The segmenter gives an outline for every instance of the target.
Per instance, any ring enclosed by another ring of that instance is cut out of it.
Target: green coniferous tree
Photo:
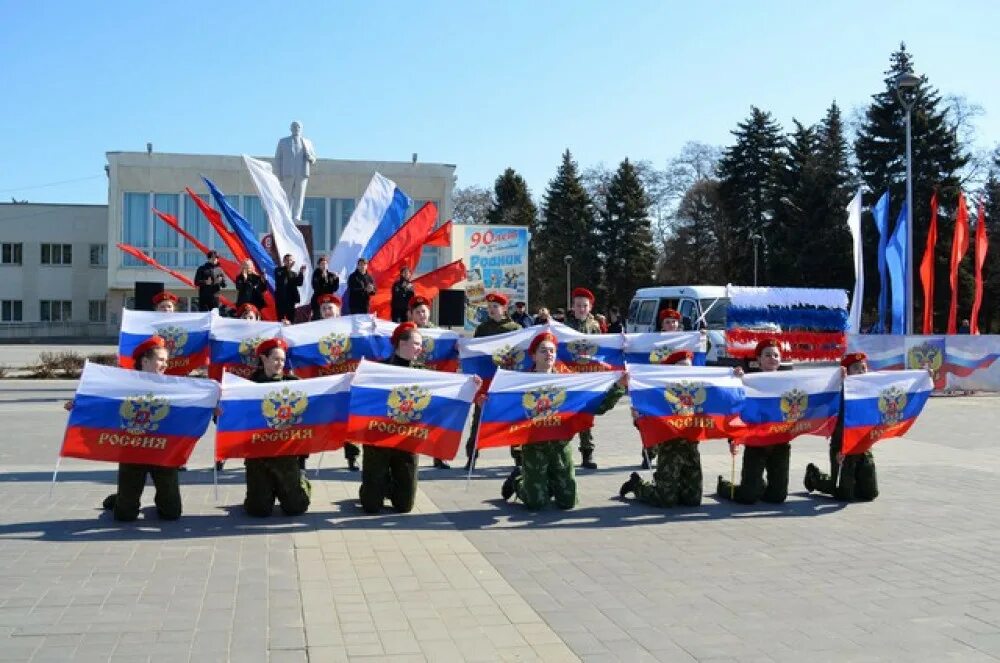
[[[983,269],[984,292],[979,322],[981,333],[1000,333],[1000,147],[994,154],[993,166],[984,188],[984,200],[988,245],[988,249]],[[974,257],[974,248],[975,236],[973,227],[970,239],[970,252]]]
[[[627,308],[636,289],[650,285],[655,267],[656,253],[653,243],[649,213],[649,200],[636,168],[626,158],[620,165],[609,184],[604,207],[606,211],[600,215],[597,226],[604,283],[602,290],[606,297],[601,309],[616,305],[623,310]]]
[[[532,200],[530,192],[526,182],[513,168],[508,167],[497,179],[494,186],[494,202],[488,213],[488,223],[493,224],[530,226],[536,221],[537,213],[537,208]]]

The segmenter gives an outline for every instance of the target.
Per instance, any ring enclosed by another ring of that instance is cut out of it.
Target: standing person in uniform
[[[140,500],[145,484],[147,473],[151,478],[156,489],[154,501],[159,517],[164,520],[176,520],[181,516],[182,508],[177,468],[143,464],[119,463],[117,483],[117,492],[105,498],[102,505],[105,510],[112,510],[114,519],[127,522],[136,520],[140,510]],[[169,355],[165,340],[161,337],[155,335],[135,346],[132,356],[136,370],[160,375],[164,375],[168,365]],[[68,411],[72,410],[75,401],[70,400],[63,406]]]
[[[348,296],[348,306],[350,314],[362,314],[369,313],[369,300],[376,291],[376,287],[373,277],[367,272],[368,262],[364,257],[357,259],[356,270],[349,275],[347,284]]]
[[[311,299],[312,319],[321,319],[319,299],[325,295],[335,295],[339,289],[340,285],[340,280],[338,275],[328,270],[328,260],[326,256],[321,256],[317,262],[316,268],[312,274],[311,281],[313,292]]]
[[[399,278],[392,284],[391,295],[391,301],[390,308],[392,321],[399,323],[406,321],[409,308],[408,307],[410,301],[414,294],[414,287],[411,281],[411,272],[408,266],[401,267]]]
[[[845,501],[872,501],[878,497],[877,475],[873,455],[870,449],[860,453],[846,455],[842,453],[844,425],[844,394],[842,386],[839,415],[829,444],[830,474],[823,474],[817,466],[811,463],[807,465],[804,481],[805,488],[810,492],[815,490]],[[840,363],[846,378],[857,375],[862,375],[868,372],[867,357],[863,352],[846,354]]]
[[[570,314],[566,316],[565,324],[576,331],[585,334],[600,334],[601,330],[598,322],[591,313],[595,299],[593,293],[586,288],[578,287],[571,292],[572,308]],[[580,441],[579,448],[582,457],[581,468],[595,470],[597,466],[593,459],[594,446],[592,428],[580,432],[579,437]]]
[[[718,497],[749,505],[761,500],[775,504],[783,503],[787,497],[789,476],[790,442],[757,446],[745,446],[740,484],[735,486],[719,475],[717,485]],[[760,372],[773,372],[779,369],[781,362],[781,351],[778,341],[774,339],[767,339],[759,342],[755,349]],[[730,441],[730,452],[736,455],[736,445]]]
[[[241,265],[241,271],[234,281],[237,292],[236,306],[238,308],[245,304],[253,305],[258,311],[264,307],[266,303],[264,296],[267,290],[267,286],[262,277],[256,273],[255,266],[251,259],[247,258]]]
[[[513,320],[523,328],[526,328],[535,324],[535,323],[531,316],[527,312],[526,307],[526,303],[522,301],[515,302],[515,311],[511,317]]]
[[[172,313],[176,312],[176,308],[179,298],[171,292],[165,290],[153,296],[152,301],[156,312]]]
[[[247,490],[244,505],[247,514],[256,517],[271,516],[276,498],[285,515],[295,516],[306,512],[310,504],[311,485],[300,468],[299,457],[292,455],[261,458],[249,458],[245,460]],[[257,347],[256,352],[261,365],[249,378],[258,383],[277,383],[282,381],[297,380],[296,376],[284,373],[287,344],[282,338],[272,338],[261,342]]]
[[[203,312],[219,307],[219,292],[226,287],[225,275],[219,264],[219,259],[216,251],[212,250],[206,254],[207,261],[196,270],[194,281],[198,288],[199,310]]]
[[[501,496],[506,502],[514,493],[529,510],[541,509],[554,499],[559,508],[570,509],[577,504],[577,496],[571,439],[530,443],[522,447],[522,465],[513,470],[501,487]],[[529,346],[529,354],[534,362],[533,371],[540,373],[553,373],[555,367],[557,340],[553,333],[543,332],[535,337]],[[611,388],[595,414],[603,414],[612,408],[625,392],[627,379],[624,375],[620,381]]]
[[[431,301],[422,296],[413,296],[408,303],[410,321],[414,323],[418,329],[437,328],[430,320],[431,314]],[[433,458],[433,466],[438,469],[450,469],[450,465],[446,462],[437,458]]]
[[[302,265],[297,273],[293,271],[295,261],[291,254],[284,254],[282,265],[275,270],[275,296],[278,318],[291,324],[295,322],[296,307],[300,301],[298,288],[303,285],[306,265]]]
[[[657,467],[652,482],[644,481],[637,472],[631,473],[630,479],[621,486],[619,495],[623,498],[629,493],[634,493],[637,500],[654,506],[669,507],[679,504],[685,506],[697,506],[701,504],[702,496],[702,472],[698,442],[680,438],[672,438],[658,443],[652,449],[655,453]],[[681,366],[692,366],[693,354],[690,350],[679,350],[668,355],[662,363]],[[637,416],[633,409],[633,417]]]
[[[485,296],[488,318],[477,326],[474,332],[474,338],[487,337],[520,330],[521,326],[512,320],[507,314],[508,298],[500,293],[490,293]],[[474,408],[473,418],[469,437],[466,443],[467,462],[464,468],[466,472],[471,468],[481,412],[481,406],[477,403]],[[517,466],[520,464],[520,452],[518,447],[512,447],[511,452]]]

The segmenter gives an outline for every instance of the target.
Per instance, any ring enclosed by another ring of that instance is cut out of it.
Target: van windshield
[[[708,298],[700,300],[701,309],[705,314],[705,326],[710,329],[725,329],[727,312],[730,302],[729,298],[722,297],[720,298]]]

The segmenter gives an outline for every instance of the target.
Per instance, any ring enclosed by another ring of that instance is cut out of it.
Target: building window
[[[22,249],[23,245],[20,243],[2,243],[2,264],[22,264]]]
[[[41,244],[41,263],[52,265],[72,265],[72,244]]]
[[[314,250],[328,252],[335,246],[355,209],[356,201],[351,198],[330,198],[329,203],[329,222],[318,225],[313,222],[314,232]]]
[[[92,266],[107,266],[107,246],[103,244],[90,244],[89,254],[90,258],[88,263]]]
[[[313,198],[307,197],[304,201],[302,212],[302,222],[311,226],[312,230],[312,246],[314,257],[325,254],[327,250],[326,239],[326,227],[327,223],[326,198]]]
[[[22,300],[2,300],[2,322],[20,322],[23,320],[22,309]]]
[[[124,300],[123,309],[135,310],[136,300],[134,296],[127,296]]]
[[[65,300],[42,300],[40,303],[40,320],[43,322],[65,322],[72,320],[72,302]]]
[[[89,321],[95,323],[106,322],[107,318],[107,309],[106,300],[89,300]]]

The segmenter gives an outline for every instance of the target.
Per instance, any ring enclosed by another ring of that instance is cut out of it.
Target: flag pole
[[[56,480],[61,462],[62,457],[60,454],[57,459],[53,474],[49,492],[49,497],[51,497],[55,486]]]
[[[325,451],[320,453],[318,460],[317,467],[314,476],[315,479],[318,480],[322,463],[324,457]]]
[[[731,501],[735,499],[735,483],[736,461],[736,454],[731,452],[731,484],[730,499]]]
[[[218,473],[217,464],[213,463],[213,475],[214,497],[215,501],[218,506],[219,501],[218,484]]]

